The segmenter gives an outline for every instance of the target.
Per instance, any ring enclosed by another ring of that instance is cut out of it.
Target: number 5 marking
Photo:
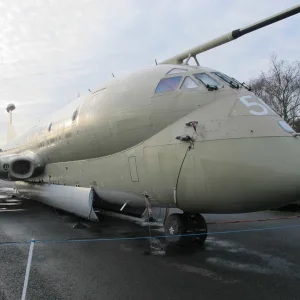
[[[248,107],[252,107],[254,106],[258,107],[263,110],[262,111],[250,110],[249,111],[250,114],[255,115],[264,115],[268,114],[268,110],[266,106],[263,104],[256,102],[250,102],[246,99],[250,99],[253,97],[249,95],[246,96],[242,96],[240,99],[241,102]]]

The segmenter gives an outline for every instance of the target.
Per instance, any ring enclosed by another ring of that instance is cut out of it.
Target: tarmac
[[[147,238],[149,234],[149,224],[130,217],[121,218],[111,213],[101,214],[99,223],[83,222],[84,228],[73,228],[78,219],[69,215],[62,214],[54,209],[32,201],[19,202],[11,197],[13,190],[4,187],[0,189],[0,300],[21,299],[29,250],[29,241],[33,238],[37,241],[34,246],[26,299],[86,300],[97,299],[173,299],[247,299],[300,299],[300,238],[300,220],[297,213],[272,211],[233,215],[205,215],[208,224],[209,234],[205,246],[192,245],[182,247],[167,245],[165,239],[159,237],[164,234],[160,224],[152,224],[150,228],[152,239]]]

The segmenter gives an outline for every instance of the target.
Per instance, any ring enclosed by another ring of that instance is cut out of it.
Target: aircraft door
[[[151,198],[153,204],[157,200],[158,206],[172,207],[176,207],[175,196],[175,189],[178,178],[179,171],[182,165],[188,146],[187,144],[170,144],[161,146],[145,147],[144,150],[145,176],[146,174],[145,183],[145,190]]]
[[[204,197],[206,194],[206,188],[207,186],[205,176],[202,165],[201,158],[201,143],[196,143],[195,148],[191,148],[187,153],[183,162],[180,172],[178,176],[178,180],[176,188],[177,207],[185,211],[193,212],[193,208],[196,211],[201,205],[201,197]]]

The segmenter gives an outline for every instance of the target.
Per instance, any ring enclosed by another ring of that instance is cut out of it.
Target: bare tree
[[[274,53],[270,58],[271,67],[266,73],[262,71],[259,77],[251,80],[249,84],[252,88],[252,90],[256,95],[262,99],[289,124],[294,127],[300,116],[300,61],[290,62],[283,60],[278,60],[277,56]]]

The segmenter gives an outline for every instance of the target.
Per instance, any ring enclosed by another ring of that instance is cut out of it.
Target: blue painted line
[[[195,234],[172,235],[151,236],[153,237],[148,236],[128,237],[106,238],[83,239],[79,239],[49,240],[35,240],[35,244],[64,243],[77,243],[86,242],[109,241],[115,241],[134,240],[138,240],[156,238],[164,238],[181,237],[185,237],[198,236],[205,235],[205,233],[199,233]],[[208,232],[207,235],[213,235],[230,234],[234,233],[253,232],[259,231],[278,230],[283,229],[300,228],[300,224],[298,225],[292,225],[273,227],[261,228],[257,228],[237,230],[222,231],[212,232]],[[0,246],[18,245],[25,244],[31,244],[31,239],[30,241],[10,242],[4,243],[0,243]]]

